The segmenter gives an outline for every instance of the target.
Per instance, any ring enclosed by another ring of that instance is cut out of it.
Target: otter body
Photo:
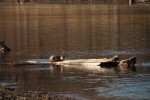
[[[53,62],[64,61],[64,56],[50,56],[49,58],[49,62]]]

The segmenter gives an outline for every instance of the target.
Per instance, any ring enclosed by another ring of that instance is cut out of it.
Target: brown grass
[[[77,100],[73,98],[69,98],[64,96],[52,95],[52,93],[47,92],[49,93],[39,93],[27,91],[15,89],[10,88],[6,88],[0,87],[0,100]]]

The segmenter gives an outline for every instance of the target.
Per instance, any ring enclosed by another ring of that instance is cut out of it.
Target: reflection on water
[[[13,6],[0,6],[0,11],[2,12],[0,18],[0,39],[5,39],[8,43],[11,49],[18,53],[15,55],[21,55],[28,58],[28,56],[39,57],[46,57],[54,53],[69,53],[68,55],[73,52],[82,51],[108,50],[112,49],[117,50],[145,49],[149,49],[149,25],[149,14],[150,10],[148,5],[139,6],[117,5],[70,5],[66,6],[62,5],[48,5],[37,5],[17,6],[19,5]]]
[[[97,58],[106,56],[119,55],[121,59],[128,58],[134,55],[137,57],[136,69],[104,68],[88,66],[68,66],[36,65],[20,66],[0,65],[0,86],[10,86],[25,89],[51,91],[55,94],[71,96],[75,96],[79,99],[88,100],[111,99],[119,98],[120,99],[149,99],[150,87],[150,49],[150,34],[149,30],[150,22],[150,9],[149,5],[135,5],[131,6],[125,5],[60,5],[38,4],[30,4],[21,6],[17,5],[0,5],[0,39],[4,39],[8,45],[12,50],[8,55],[0,55],[0,63],[6,63],[18,61],[18,60],[35,59],[47,61],[47,58],[52,54],[61,54],[65,55],[67,59],[74,58]]]
[[[1,85],[5,83],[5,86],[8,86],[8,82],[11,87],[16,87],[24,89],[36,90],[51,91],[55,94],[70,95],[77,95],[83,97],[84,99],[87,98],[94,100],[102,97],[105,98],[112,98],[117,97],[122,98],[143,99],[148,99],[149,97],[149,92],[150,72],[150,68],[145,68],[138,66],[137,65],[136,70],[135,72],[129,69],[109,68],[93,69],[83,66],[79,66],[73,67],[75,66],[66,67],[62,66],[40,65],[41,66],[37,65],[33,66],[1,66],[1,71],[0,69],[1,77],[1,81],[2,81]],[[86,68],[80,68],[80,67],[84,67]]]

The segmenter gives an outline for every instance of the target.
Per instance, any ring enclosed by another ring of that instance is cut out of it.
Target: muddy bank
[[[57,95],[53,95],[52,93],[48,92],[38,92],[25,90],[17,89],[8,88],[0,87],[0,100],[78,100],[74,98],[71,98],[63,96]]]

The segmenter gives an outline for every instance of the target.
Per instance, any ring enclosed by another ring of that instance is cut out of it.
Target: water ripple
[[[141,100],[146,99],[148,100],[150,97],[149,92],[150,94],[150,87],[149,83],[150,81],[148,80],[145,81],[144,79],[146,78],[144,77],[149,78],[150,78],[149,74],[148,76],[142,75],[141,77],[143,78],[140,78],[144,80],[142,81],[138,78],[139,79],[135,78],[131,77],[132,78],[126,78],[116,79],[114,78],[112,83],[107,84],[107,87],[98,87],[94,88],[97,89],[95,90],[99,92],[99,96],[104,95],[102,96],[114,97],[123,98],[127,98],[135,100]]]
[[[95,51],[91,51],[77,52],[72,52],[71,55],[74,56],[95,56],[93,55],[97,56],[101,56],[116,55],[133,55],[146,54],[150,54],[150,49],[140,49],[138,50],[132,49],[128,50],[107,50]]]

